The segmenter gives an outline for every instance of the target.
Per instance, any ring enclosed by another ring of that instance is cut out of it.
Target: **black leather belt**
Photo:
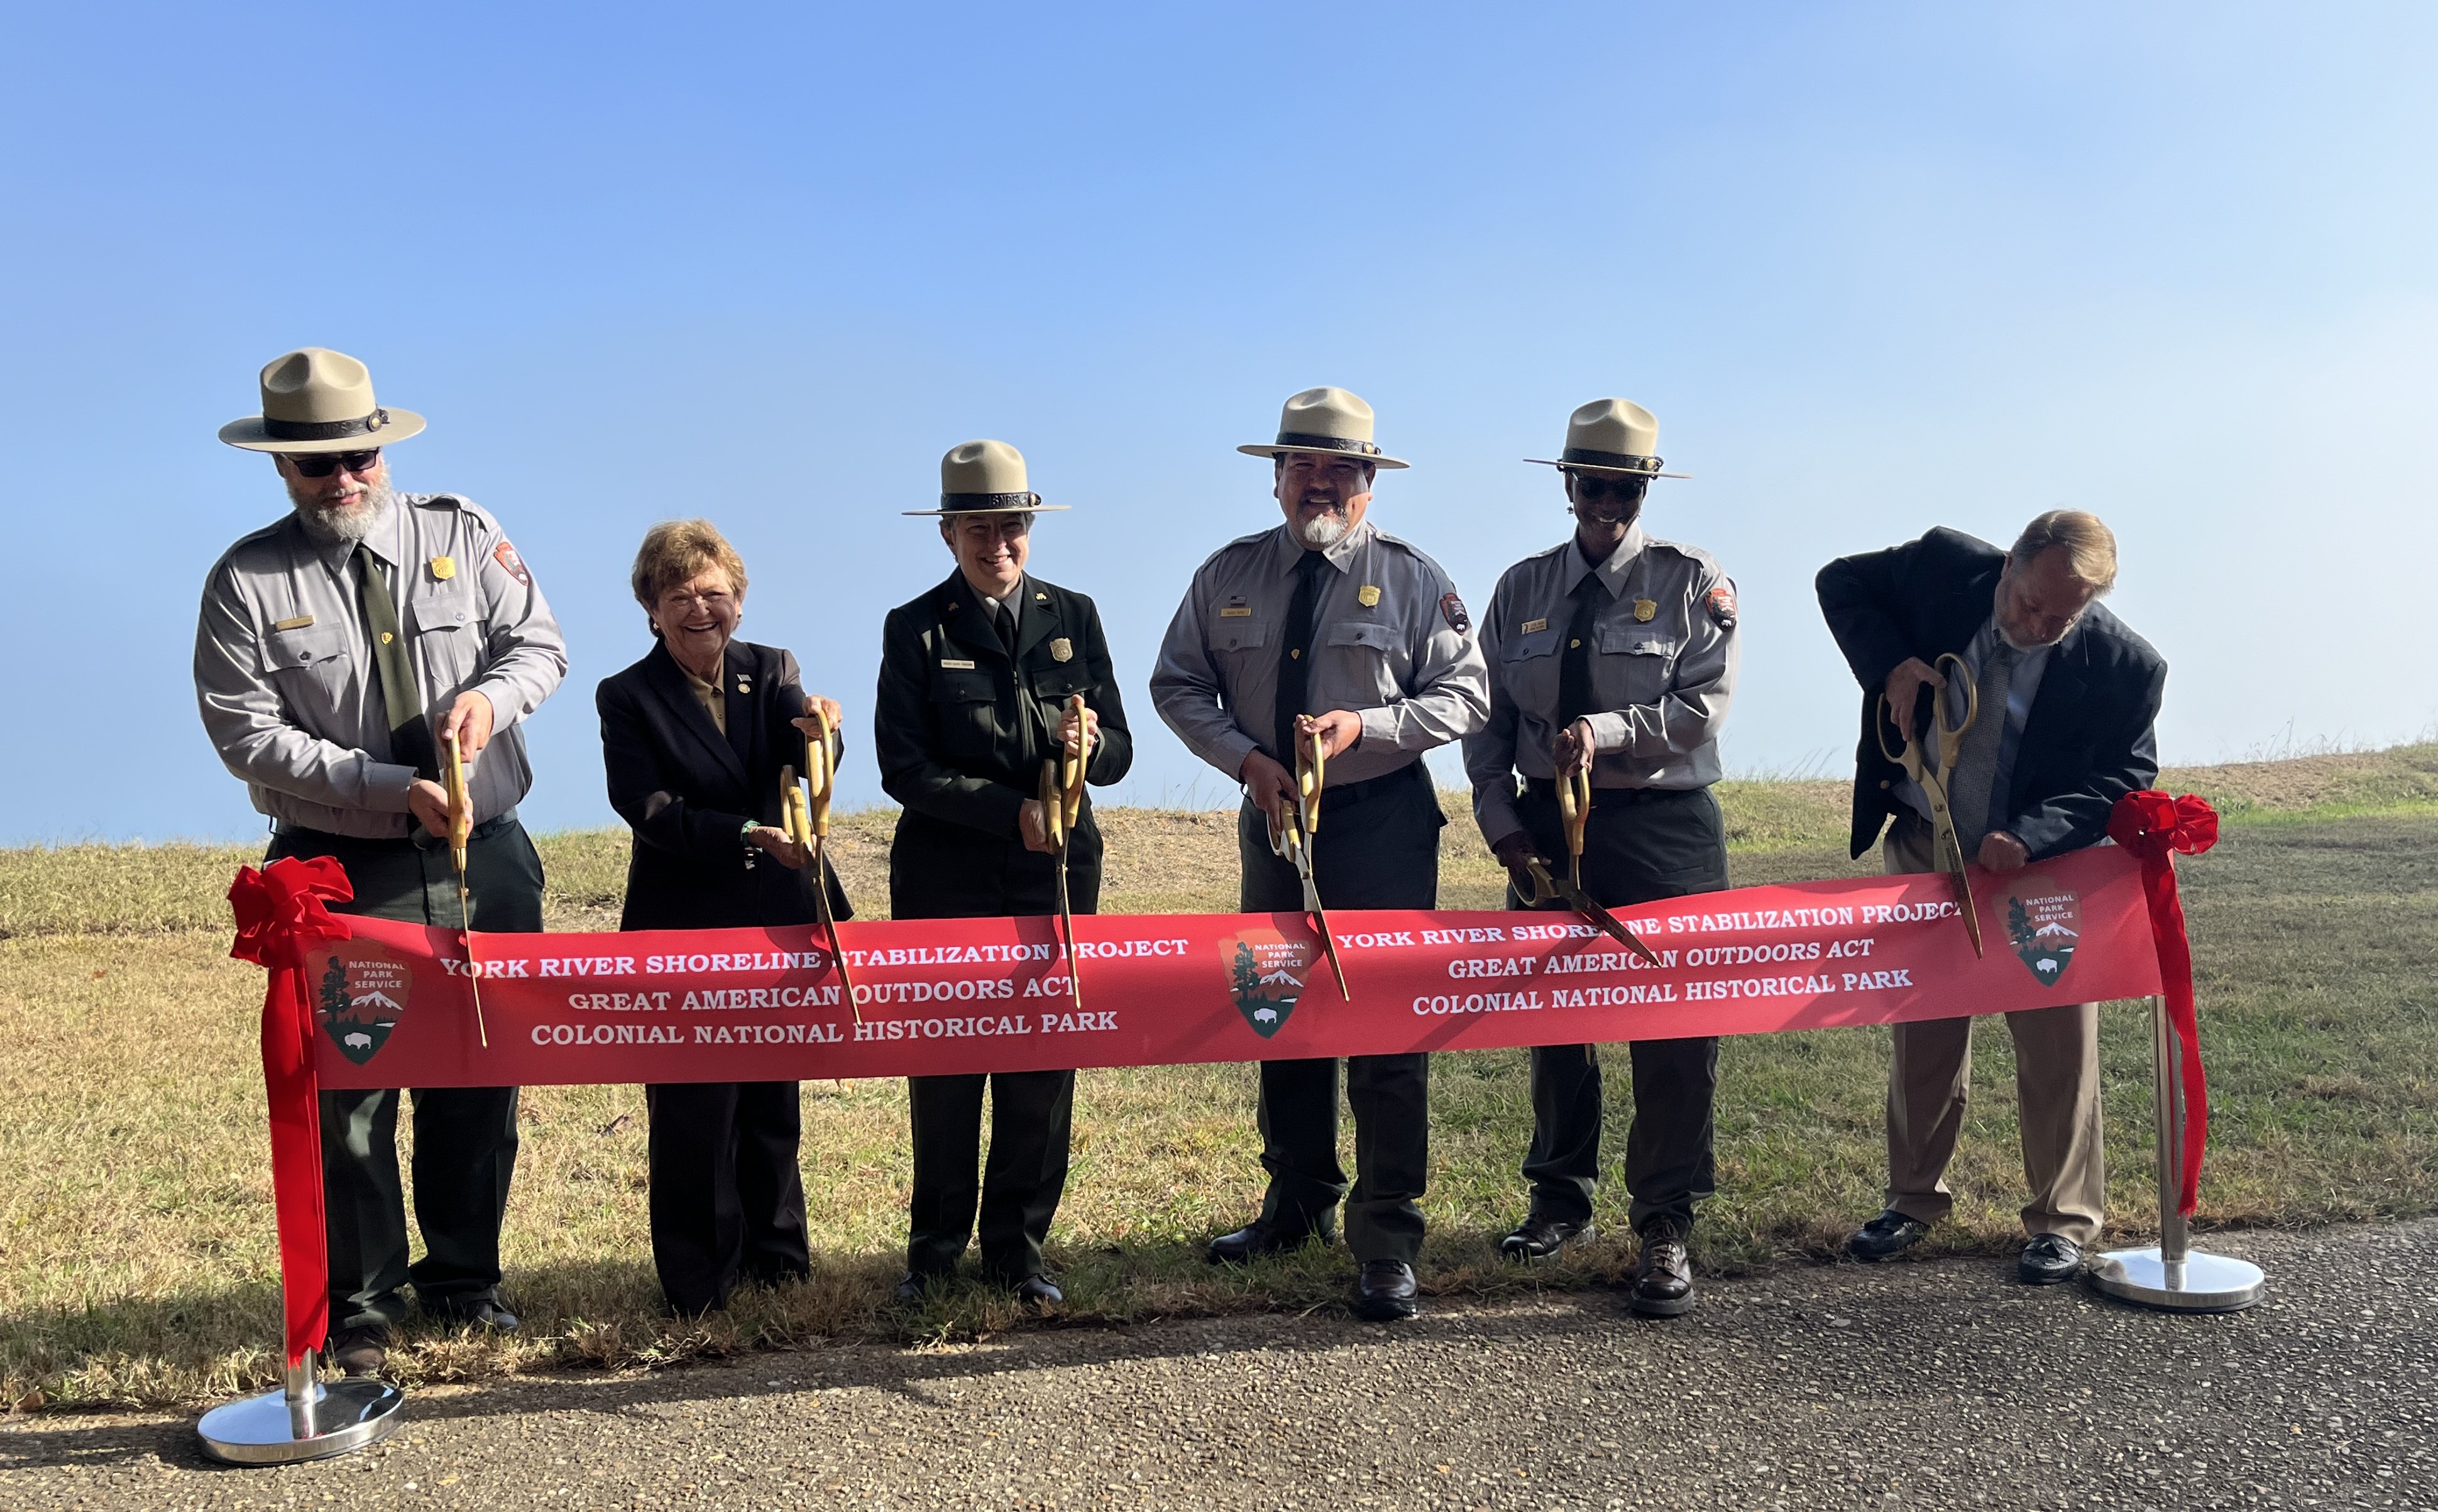
[[[1593,790],[1594,808],[1626,805],[1684,798],[1702,792],[1705,788],[1616,787],[1596,786]],[[1526,792],[1534,799],[1554,803],[1557,799],[1557,784],[1553,779],[1526,778],[1525,782]]]
[[[1324,814],[1330,807],[1344,807],[1390,793],[1419,779],[1426,779],[1425,763],[1418,759],[1405,766],[1381,776],[1348,783],[1326,785],[1323,792]]]
[[[275,833],[282,836],[299,839],[320,846],[387,850],[427,849],[447,844],[446,837],[433,835],[416,820],[414,831],[405,836],[371,837],[345,835],[299,825],[280,825]],[[486,840],[517,822],[518,817],[514,809],[473,826],[469,833],[469,843]]]

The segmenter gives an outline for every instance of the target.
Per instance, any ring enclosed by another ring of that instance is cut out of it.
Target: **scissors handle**
[[[1298,805],[1306,834],[1317,833],[1320,796],[1325,781],[1326,747],[1323,733],[1316,727],[1307,739],[1298,748],[1297,779]]]
[[[1943,767],[1952,767],[1965,735],[1973,728],[1978,716],[1978,693],[1977,680],[1960,656],[1949,652],[1937,658],[1936,668],[1951,689],[1961,686],[1965,714],[1960,723],[1950,725],[1946,718],[1949,706],[1943,692],[1934,699],[1934,717],[1940,737],[1940,763]]]

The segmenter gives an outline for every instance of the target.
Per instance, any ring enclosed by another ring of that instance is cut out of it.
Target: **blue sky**
[[[1650,528],[1711,549],[1740,580],[1747,646],[1726,751],[1738,769],[1848,771],[1855,692],[1811,599],[1820,563],[1946,523],[2001,539],[2045,507],[2094,508],[2123,541],[2118,608],[2172,663],[2162,744],[2174,762],[2409,737],[2438,723],[2428,566],[2438,544],[2438,11],[2425,7],[1140,7],[1084,8],[133,7],[18,7],[0,50],[0,411],[20,631],[0,680],[17,718],[0,840],[257,835],[261,825],[202,736],[187,674],[197,592],[219,552],[286,507],[266,463],[216,443],[271,356],[310,343],[364,358],[384,398],[432,419],[393,459],[401,486],[466,492],[501,515],[571,634],[574,670],[531,728],[537,828],[607,823],[591,689],[647,646],[624,574],[642,530],[671,515],[716,519],[753,571],[745,635],[789,646],[865,730],[882,615],[948,570],[923,508],[947,446],[984,434],[1017,444],[1043,492],[1076,508],[1040,526],[1034,566],[1102,603],[1142,751],[1122,800],[1221,802],[1228,788],[1161,730],[1142,691],[1157,635],[1204,554],[1276,519],[1264,465],[1231,449],[1272,430],[1284,395],[1321,382],[1361,392],[1411,471],[1384,478],[1373,517],[1441,560],[1477,608],[1505,565],[1566,531],[1547,456],[1576,403],[1619,394],[1655,410],[1670,464],[1698,475],[1655,495]],[[848,760],[846,798],[879,799],[867,733]]]

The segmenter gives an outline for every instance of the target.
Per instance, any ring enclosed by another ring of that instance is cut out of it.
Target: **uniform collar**
[[[1367,518],[1321,554],[1323,559],[1341,572],[1352,572],[1352,557],[1371,540],[1377,530]],[[1284,520],[1272,533],[1270,559],[1274,573],[1282,578],[1291,575],[1308,550],[1295,536]]]
[[[1563,580],[1564,591],[1569,595],[1576,591],[1584,576],[1597,571],[1607,593],[1613,600],[1622,594],[1630,572],[1648,542],[1638,518],[1629,527],[1624,538],[1607,559],[1597,568],[1587,564],[1572,535],[1564,548],[1566,570]]]
[[[388,567],[396,568],[406,559],[406,513],[412,506],[409,495],[396,493],[385,516],[361,543],[362,548]],[[301,551],[320,560],[332,573],[343,573],[359,544],[347,541],[321,542],[309,536],[292,502],[292,513],[288,523]]]

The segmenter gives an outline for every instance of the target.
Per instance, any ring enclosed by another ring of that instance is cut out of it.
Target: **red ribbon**
[[[2218,836],[2219,818],[2207,802],[2194,794],[2173,799],[2160,790],[2143,790],[2123,795],[2112,809],[2107,830],[2111,839],[2139,858],[2168,1015],[2180,1042],[2183,1100],[2182,1169],[2180,1174],[2179,1212],[2187,1219],[2194,1214],[2208,1122],[2206,1081],[2200,1053],[2190,951],[2173,861],[2174,852],[2196,855],[2213,847]]]
[[[227,895],[238,926],[231,957],[264,966],[271,972],[261,1023],[261,1050],[267,1083],[274,1189],[283,1290],[286,1361],[294,1366],[307,1350],[320,1348],[328,1330],[328,1275],[313,1036],[314,1019],[304,956],[316,941],[351,939],[347,920],[328,913],[324,901],[350,901],[353,889],[338,861],[321,857],[276,859],[262,870],[241,868]]]

